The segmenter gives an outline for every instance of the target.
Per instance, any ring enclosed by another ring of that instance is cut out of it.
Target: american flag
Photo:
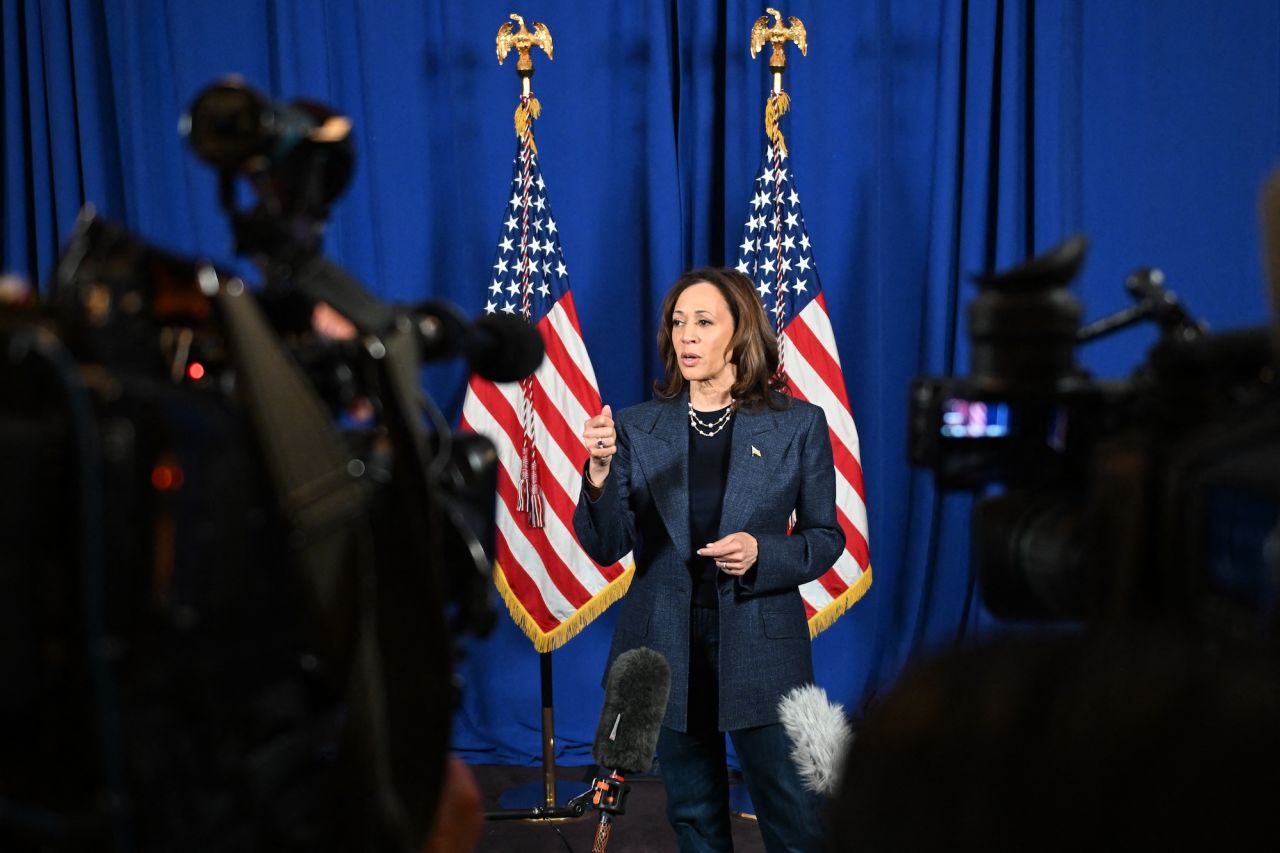
[[[573,532],[572,519],[588,454],[579,435],[584,421],[602,410],[597,381],[583,341],[558,232],[539,167],[532,127],[537,105],[530,95],[521,99],[525,115],[513,164],[512,194],[505,211],[483,310],[522,315],[541,332],[547,356],[533,377],[517,383],[495,383],[472,375],[463,406],[462,427],[485,435],[496,444],[500,462],[497,515],[495,582],[514,620],[542,653],[558,648],[625,592],[631,576],[629,555],[613,565],[599,566],[582,550]]]
[[[828,422],[835,463],[837,516],[846,536],[845,551],[822,577],[801,587],[812,637],[826,628],[862,596],[871,583],[867,515],[858,436],[847,395],[838,352],[801,209],[799,197],[780,130],[770,132],[776,143],[767,146],[754,186],[751,208],[744,228],[737,269],[752,278],[778,333],[783,367],[795,397],[820,405]]]

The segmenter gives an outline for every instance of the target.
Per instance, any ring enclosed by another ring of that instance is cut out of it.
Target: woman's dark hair
[[[767,315],[750,279],[733,268],[699,268],[684,273],[673,285],[663,300],[657,339],[659,355],[664,365],[665,378],[654,382],[655,395],[664,399],[671,399],[683,391],[686,383],[680,371],[672,334],[674,309],[681,293],[693,284],[708,283],[717,288],[728,303],[735,328],[728,347],[728,361],[735,365],[736,375],[730,394],[739,407],[750,409],[764,405],[777,409],[788,407],[790,400],[786,377],[779,372],[779,351],[777,339],[769,323]]]

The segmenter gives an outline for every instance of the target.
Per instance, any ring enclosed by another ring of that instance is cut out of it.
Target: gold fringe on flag
[[[507,582],[499,564],[495,563],[494,581],[497,589],[517,627],[531,640],[536,650],[541,653],[552,652],[562,646],[626,593],[634,575],[634,561],[627,569],[571,616],[549,633],[543,633],[533,618],[524,608]]]
[[[855,583],[851,585],[837,598],[814,615],[809,621],[808,625],[811,640],[827,628],[863,597],[872,583],[872,568],[869,563],[866,569]]]

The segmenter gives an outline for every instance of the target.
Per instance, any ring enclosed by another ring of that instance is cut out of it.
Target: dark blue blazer
[[[820,407],[794,399],[788,409],[736,413],[719,536],[745,530],[758,540],[758,563],[742,577],[718,576],[720,643],[719,728],[726,731],[777,722],[777,700],[792,687],[813,681],[809,630],[798,586],[817,578],[834,564],[846,541],[836,519],[833,456],[825,417]],[[691,581],[688,562],[705,543],[690,542],[688,479],[688,392],[670,400],[653,400],[623,410],[616,415],[617,450],[602,494],[592,502],[584,484],[573,522],[582,547],[598,562],[608,565],[633,550],[636,572],[620,607],[608,662],[632,647],[647,646],[663,654],[671,665],[672,681],[664,725],[684,732],[687,722]],[[788,536],[788,524],[794,510],[796,523]]]

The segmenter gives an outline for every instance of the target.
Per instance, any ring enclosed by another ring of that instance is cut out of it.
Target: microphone
[[[824,690],[816,685],[808,684],[794,688],[781,699],[779,705],[780,720],[792,744],[790,756],[798,771],[804,787],[812,793],[830,797],[836,793],[844,757],[853,738],[853,733],[841,707],[829,701]]]
[[[644,773],[651,768],[660,727],[665,713],[670,684],[670,668],[663,655],[645,646],[622,652],[613,663],[606,681],[604,702],[593,749],[593,758],[603,767],[627,773]]]
[[[361,334],[382,334],[394,324],[398,316],[407,314],[415,326],[423,360],[441,360],[463,355],[474,373],[495,382],[517,381],[531,375],[542,362],[545,350],[541,334],[522,317],[505,314],[484,315],[472,323],[453,303],[442,300],[431,300],[412,308],[394,307],[370,293],[351,275],[327,258],[317,255],[303,263],[293,275],[293,286],[311,299],[328,304],[353,323]]]
[[[499,382],[517,381],[530,375],[540,366],[545,354],[544,342],[536,329],[520,316],[499,313],[484,315],[471,323],[453,303],[441,301],[429,301],[411,310],[425,360],[446,359],[460,354],[464,356],[473,372],[490,381]]]
[[[670,689],[670,667],[663,655],[645,646],[622,652],[613,662],[606,680],[604,702],[593,748],[593,757],[598,764],[611,771],[609,776],[594,780],[591,801],[601,813],[592,853],[605,853],[611,830],[612,816],[625,813],[625,797],[629,789],[624,778],[626,774],[647,772],[651,767]]]

